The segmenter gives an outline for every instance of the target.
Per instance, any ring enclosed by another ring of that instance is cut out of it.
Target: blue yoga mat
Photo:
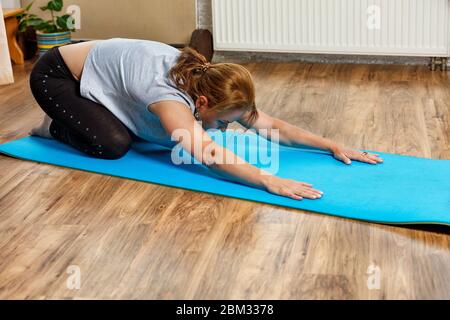
[[[95,159],[57,141],[38,137],[27,137],[0,145],[0,152],[13,157],[103,174],[248,200],[323,213],[336,216],[374,222],[393,224],[437,224],[450,225],[450,160],[437,160],[365,150],[380,155],[385,162],[375,165],[354,161],[349,166],[335,159],[329,152],[307,147],[300,149],[276,145],[279,151],[278,161],[267,161],[267,157],[258,157],[255,165],[269,171],[275,167],[273,163],[278,162],[278,176],[310,183],[316,188],[324,192],[323,198],[314,200],[308,199],[296,200],[272,194],[263,190],[220,179],[200,164],[173,164],[171,156],[175,154],[179,155],[174,159],[193,159],[184,151],[179,152],[148,142],[135,141],[132,148],[123,158],[116,160]],[[267,154],[276,149],[273,144],[255,134],[230,131],[223,133],[216,131],[212,136],[217,142],[234,151],[249,162],[255,154]]]

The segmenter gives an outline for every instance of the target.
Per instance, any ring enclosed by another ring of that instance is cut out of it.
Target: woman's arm
[[[312,188],[312,184],[277,177],[248,163],[226,148],[224,148],[213,141],[209,135],[195,119],[189,109],[182,103],[175,101],[163,101],[151,105],[149,108],[157,115],[166,131],[173,137],[185,137],[178,140],[182,147],[192,155],[195,159],[209,168],[215,173],[227,179],[255,187],[264,189],[270,192],[300,200],[304,197],[314,199],[320,197],[321,191]]]
[[[361,153],[360,151],[349,148],[341,144],[325,138],[321,137],[299,127],[293,125],[287,122],[270,116],[258,109],[258,117],[254,124],[250,125],[245,119],[245,117],[239,121],[244,127],[256,130],[257,133],[270,140],[274,140],[272,136],[274,133],[270,131],[275,128],[278,133],[279,144],[294,147],[303,147],[308,146],[329,151],[333,154],[335,158],[347,164],[350,164],[352,159],[372,164],[376,164],[384,161],[378,155],[369,153]]]
[[[328,139],[321,137],[299,127],[293,125],[283,120],[272,117],[260,110],[258,110],[258,117],[252,127],[246,122],[244,118],[239,121],[244,127],[255,130],[260,135],[268,139],[272,139],[273,129],[278,130],[278,138],[280,144],[292,147],[300,147],[309,146],[324,150],[331,151],[332,147],[336,145],[336,143]]]

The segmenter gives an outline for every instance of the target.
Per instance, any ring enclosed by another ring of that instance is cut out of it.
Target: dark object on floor
[[[36,55],[37,51],[37,47],[36,32],[31,26],[28,26],[24,32],[19,32],[18,35],[18,43],[23,52],[24,56],[24,60],[28,60],[32,58]]]
[[[184,48],[186,45],[186,44],[179,43],[169,44],[171,43],[167,44],[175,48],[180,49]]]
[[[206,29],[197,29],[193,31],[189,45],[189,46],[193,48],[203,55],[204,55],[208,62],[211,62],[214,52],[213,43],[213,39],[212,35],[210,31]]]

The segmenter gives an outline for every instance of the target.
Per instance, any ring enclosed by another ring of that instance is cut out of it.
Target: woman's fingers
[[[305,186],[301,185],[304,183],[297,183],[296,188],[296,190],[302,190],[307,192],[318,193],[320,194],[323,193],[323,192],[317,189],[313,188],[309,186]]]
[[[323,196],[319,194],[315,194],[299,191],[297,192],[296,193],[296,194],[305,198],[312,199],[317,199],[322,197]]]
[[[360,155],[358,158],[359,161],[368,163],[372,164],[376,164],[377,162],[370,157],[371,156],[365,155]]]
[[[383,161],[382,157],[381,159],[379,155],[375,154],[368,154],[371,158],[372,159],[375,161],[379,162],[383,162]]]
[[[383,159],[379,158],[379,156],[378,155],[367,153],[369,154],[363,155],[361,155],[361,161],[367,162],[372,164],[376,164],[380,162],[383,162]]]
[[[360,153],[352,154],[348,156],[344,153],[340,152],[342,153],[336,153],[335,156],[337,158],[343,162],[347,164],[351,164],[351,162],[350,158],[358,161],[372,164],[376,164],[384,161],[383,160],[383,159],[379,157],[379,155],[369,153],[365,154]]]
[[[351,164],[351,160],[343,153],[336,153],[335,156],[336,157],[340,160],[346,164]]]
[[[303,194],[304,197],[313,198],[318,198],[322,197],[322,194],[317,192],[304,191]]]
[[[312,188],[312,184],[307,183],[294,180],[290,179],[284,179],[276,177],[272,177],[266,189],[270,192],[288,197],[293,199],[300,200],[304,198],[313,199],[317,199],[322,197],[323,193],[322,191]]]
[[[302,200],[303,198],[302,196],[292,190],[292,188],[286,187],[284,187],[278,192],[277,193],[284,196],[298,200]]]
[[[296,200],[302,200],[303,198],[303,197],[294,193],[291,193],[287,195],[287,196],[292,198]]]
[[[320,191],[315,189],[309,188],[298,188],[293,192],[296,194],[303,197],[312,199],[316,199],[321,197],[323,193],[323,192]]]
[[[301,187],[295,186],[293,186],[286,192],[289,197],[300,200],[304,198],[313,199],[317,199],[322,197],[323,192],[309,187],[299,186]]]

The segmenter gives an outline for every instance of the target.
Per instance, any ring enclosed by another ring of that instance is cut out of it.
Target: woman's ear
[[[197,109],[202,111],[208,109],[209,107],[208,101],[207,97],[202,95],[198,97],[195,103]]]

